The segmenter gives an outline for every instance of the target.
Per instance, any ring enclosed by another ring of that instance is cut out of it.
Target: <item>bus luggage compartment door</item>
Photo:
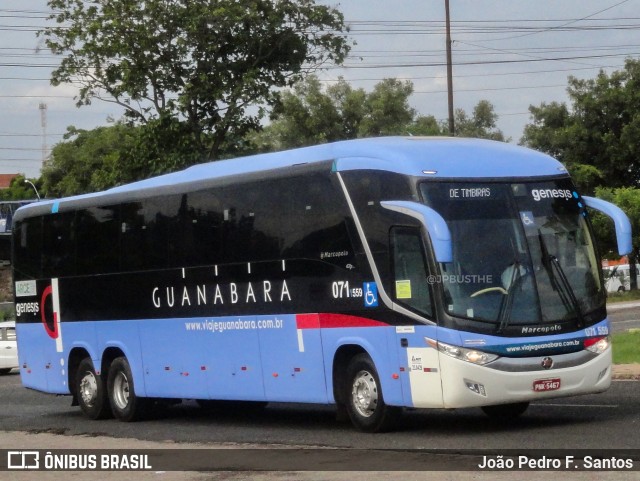
[[[272,401],[286,401],[327,403],[327,399],[320,326],[317,314],[258,316],[258,322],[266,399]]]

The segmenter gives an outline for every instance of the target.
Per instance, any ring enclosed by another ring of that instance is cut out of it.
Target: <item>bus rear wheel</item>
[[[367,354],[358,354],[352,358],[347,368],[347,375],[346,392],[344,397],[348,414],[351,421],[359,430],[366,432],[381,432],[391,430],[398,421],[401,414],[401,408],[386,405],[384,400],[378,375],[374,363]]]
[[[113,415],[118,419],[125,422],[135,421],[141,419],[145,413],[147,406],[147,399],[136,396],[134,386],[134,382],[129,363],[125,357],[119,357],[114,359],[109,369],[108,380],[108,395]]]
[[[88,356],[80,362],[76,375],[76,394],[79,406],[83,413],[89,418],[94,420],[107,418],[111,414],[109,402],[105,385],[102,377],[96,374],[92,361]]]

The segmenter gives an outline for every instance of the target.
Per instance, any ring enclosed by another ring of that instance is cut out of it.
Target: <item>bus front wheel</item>
[[[393,428],[399,419],[401,412],[400,408],[386,405],[375,365],[369,356],[365,354],[357,354],[350,362],[347,368],[347,378],[345,398],[347,411],[352,423],[360,430],[366,432],[380,432],[387,431]]]
[[[89,418],[94,420],[108,418],[111,413],[105,385],[102,377],[96,374],[92,360],[88,357],[81,360],[76,375],[76,392],[78,403],[83,413]]]
[[[121,421],[130,422],[140,419],[146,410],[146,399],[135,395],[134,382],[129,363],[125,357],[117,357],[112,363],[109,369],[108,382],[108,394],[111,407],[114,416]]]

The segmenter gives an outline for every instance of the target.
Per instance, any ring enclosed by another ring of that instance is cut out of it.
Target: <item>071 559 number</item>
[[[605,336],[609,334],[609,328],[606,326],[598,326],[596,327],[588,327],[584,329],[585,335],[588,336]]]
[[[363,288],[350,288],[349,281],[337,281],[332,283],[332,292],[333,298],[337,299],[353,297],[354,298],[359,298],[363,297]]]

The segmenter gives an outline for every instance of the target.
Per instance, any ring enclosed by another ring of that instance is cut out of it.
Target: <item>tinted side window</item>
[[[119,240],[121,227],[120,223],[119,206],[100,206],[98,207],[91,207],[78,212],[76,217],[77,233],[77,273],[81,275],[118,272],[119,268]]]
[[[225,238],[225,256],[229,262],[271,260],[281,258],[283,241],[286,231],[291,228],[288,207],[291,194],[291,183],[287,180],[266,180],[235,186],[225,187],[223,191],[223,215]]]
[[[66,213],[54,214],[44,216],[42,221],[43,225],[42,262],[43,277],[48,278],[74,275],[76,270],[76,244],[75,221],[75,212],[64,212]]]
[[[180,249],[179,240],[181,233],[178,222],[181,200],[181,196],[168,196],[166,197],[156,197],[122,205],[121,221],[120,230],[122,234],[121,255],[121,271],[128,271],[142,269],[160,269],[168,267],[171,263],[170,259],[174,253]]]
[[[290,204],[291,214],[289,218],[293,229],[292,235],[288,240],[287,257],[303,257],[323,260],[341,265],[353,263],[354,252],[345,219],[348,215],[348,208],[341,189],[333,183],[331,177],[324,174],[318,174],[288,180],[294,192]]]
[[[17,224],[16,228],[13,232],[14,264],[14,272],[16,280],[37,279],[42,277],[41,264],[42,238],[42,217],[27,218]]]
[[[394,285],[395,289],[394,296],[396,301],[419,312],[428,316],[432,316],[432,302],[428,282],[426,260],[420,230],[416,228],[396,227],[391,230],[391,244],[393,260]]]
[[[380,202],[386,200],[401,200],[416,201],[417,197],[412,192],[410,184],[405,176],[386,172],[370,171],[354,171],[343,174],[350,196],[366,233],[371,251],[383,252],[387,250],[388,227],[394,217],[388,210],[381,207]]]
[[[182,234],[183,249],[176,253],[176,260],[187,266],[215,264],[222,262],[223,242],[222,224],[223,220],[223,208],[218,192],[213,189],[186,194],[186,206],[181,209],[182,223],[180,230]]]
[[[147,229],[145,222],[143,205],[139,202],[125,203],[121,207],[121,267],[123,271],[132,271],[144,269],[146,267]]]

